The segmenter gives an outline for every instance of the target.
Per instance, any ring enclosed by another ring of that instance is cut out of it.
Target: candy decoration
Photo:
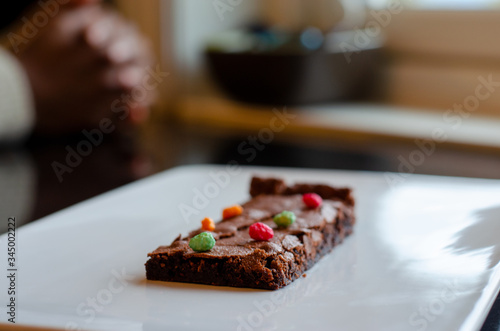
[[[307,207],[312,208],[316,208],[321,206],[323,201],[323,199],[318,194],[314,193],[307,193],[303,195],[303,201],[306,205]]]
[[[213,248],[215,244],[215,240],[213,236],[210,232],[203,232],[199,234],[190,239],[189,244],[189,245],[194,251],[198,252],[202,252],[207,251]]]
[[[274,234],[273,230],[267,225],[260,222],[259,222],[252,224],[249,228],[249,234],[252,239],[257,240],[261,240],[265,241],[269,240],[273,238]]]
[[[227,219],[233,217],[241,215],[243,211],[243,208],[239,205],[233,205],[223,210],[223,219]]]
[[[207,231],[213,231],[215,230],[215,226],[214,222],[211,218],[207,217],[201,221],[202,226],[202,230]]]
[[[296,219],[296,215],[293,212],[289,211],[284,211],[274,216],[273,221],[280,227],[285,227],[289,226],[294,223]]]

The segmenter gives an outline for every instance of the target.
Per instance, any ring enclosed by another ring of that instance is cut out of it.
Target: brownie
[[[354,212],[354,199],[350,188],[335,188],[327,185],[315,184],[298,184],[288,187],[283,180],[275,178],[263,178],[253,177],[250,187],[251,199],[242,205],[243,214],[218,222],[212,233],[217,242],[211,250],[203,252],[193,251],[189,246],[189,239],[204,231],[201,228],[192,232],[186,237],[177,237],[170,246],[161,246],[149,254],[149,259],[146,263],[146,275],[148,280],[155,280],[275,290],[287,285],[300,276],[352,232],[355,221]],[[261,222],[271,227],[274,231],[274,237],[268,241],[257,241],[250,238],[248,229],[254,222]],[[287,228],[280,228],[273,221],[273,216],[285,210],[294,211],[297,220]],[[323,198],[322,206],[315,208],[308,208],[304,203],[301,196],[306,193],[316,193]]]

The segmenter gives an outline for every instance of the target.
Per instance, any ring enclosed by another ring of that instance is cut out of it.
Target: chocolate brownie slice
[[[350,188],[336,188],[325,185],[299,184],[292,186],[287,186],[284,181],[274,178],[263,178],[253,177],[250,192],[252,199],[242,205],[243,214],[218,222],[213,233],[216,243],[211,250],[204,252],[193,251],[189,246],[189,240],[203,230],[199,229],[192,232],[186,237],[179,236],[170,246],[162,246],[147,255],[151,258],[146,263],[146,275],[148,280],[154,280],[197,283],[224,286],[243,287],[275,290],[287,285],[300,276],[352,232],[355,220],[354,213],[354,200]],[[255,222],[261,222],[274,229],[274,237],[268,241],[256,241],[250,238],[247,228]],[[290,227],[280,228],[273,222],[273,216],[285,210],[293,211],[297,219]],[[317,208],[309,208],[304,203],[301,195],[306,193],[316,193],[324,199],[322,205]]]

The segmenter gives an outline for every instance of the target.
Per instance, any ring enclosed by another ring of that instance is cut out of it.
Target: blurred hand
[[[143,38],[134,26],[127,22],[116,13],[92,0],[74,0],[71,4],[64,6],[59,12],[17,56],[25,68],[33,90],[36,110],[36,130],[45,133],[65,133],[98,126],[101,119],[117,117],[125,122],[136,122],[146,118],[154,98],[152,90],[135,99],[129,95],[136,86],[141,86],[148,74],[145,69],[152,64],[152,55],[148,41]],[[120,114],[113,113],[112,104],[119,105]]]

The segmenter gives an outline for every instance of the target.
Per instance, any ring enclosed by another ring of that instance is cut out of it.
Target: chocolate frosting
[[[206,258],[245,256],[251,255],[257,250],[261,250],[266,254],[275,254],[285,251],[291,251],[298,246],[304,245],[303,238],[310,238],[315,242],[322,240],[321,230],[326,224],[335,222],[341,203],[337,201],[325,200],[321,207],[312,209],[307,207],[302,200],[302,195],[277,196],[273,195],[261,195],[242,205],[244,209],[242,215],[218,222],[213,233],[217,244],[208,252],[194,252],[188,245],[190,238],[203,231],[201,228],[191,232],[188,236],[181,239],[177,239],[169,246],[161,246],[149,255],[164,254],[177,254],[181,253],[187,256],[194,256]],[[261,222],[271,227],[274,232],[274,237],[269,241],[256,241],[250,238],[247,227],[256,222]],[[284,210],[293,211],[297,217],[295,222],[287,228],[279,228],[273,221],[273,216]]]

